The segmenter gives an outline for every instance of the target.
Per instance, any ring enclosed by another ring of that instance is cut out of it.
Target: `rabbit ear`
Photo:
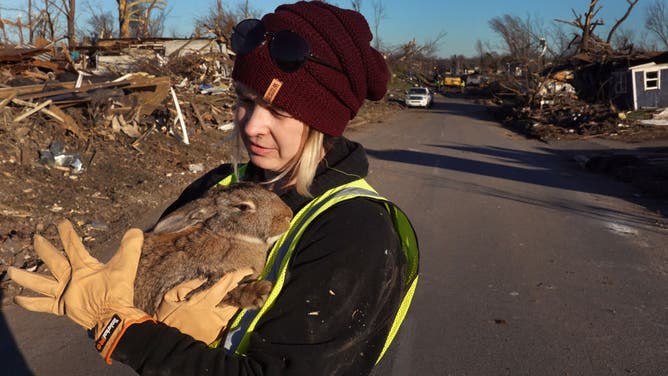
[[[215,215],[215,211],[208,208],[193,208],[192,210],[186,211],[181,211],[177,210],[161,220],[156,224],[152,231],[154,234],[175,233],[182,232],[202,223]]]

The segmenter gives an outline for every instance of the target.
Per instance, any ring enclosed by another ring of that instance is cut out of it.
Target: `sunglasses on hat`
[[[342,73],[340,69],[317,57],[311,54],[309,46],[306,40],[295,32],[288,30],[283,30],[276,32],[271,32],[267,31],[263,23],[257,19],[246,19],[237,24],[234,28],[230,38],[232,51],[236,54],[240,56],[246,55],[269,40],[268,43],[269,52],[273,62],[283,71],[287,73],[291,73],[297,71],[309,60],[328,67]]]

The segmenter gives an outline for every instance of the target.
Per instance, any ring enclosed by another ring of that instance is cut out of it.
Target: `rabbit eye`
[[[255,210],[255,206],[252,202],[246,201],[247,202],[242,202],[234,205],[235,208],[243,212]]]

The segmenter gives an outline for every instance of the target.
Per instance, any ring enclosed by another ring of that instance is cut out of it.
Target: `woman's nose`
[[[247,114],[245,123],[244,127],[244,131],[248,136],[253,136],[266,133],[272,119],[271,112],[267,109],[259,105],[255,105],[252,111]]]

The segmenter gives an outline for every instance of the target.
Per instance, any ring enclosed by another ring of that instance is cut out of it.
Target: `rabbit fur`
[[[226,187],[222,186],[211,187],[203,196],[188,203],[161,219],[150,232],[146,233],[136,279],[134,301],[136,306],[151,315],[155,313],[165,293],[180,283],[200,277],[207,278],[207,282],[190,293],[186,298],[211,286],[225,274],[246,267],[253,268],[254,274],[249,276],[253,281],[242,283],[227,294],[223,302],[243,308],[260,308],[272,287],[271,282],[255,280],[264,267],[268,250],[273,242],[288,230],[293,212],[276,194],[255,183],[237,183]]]

